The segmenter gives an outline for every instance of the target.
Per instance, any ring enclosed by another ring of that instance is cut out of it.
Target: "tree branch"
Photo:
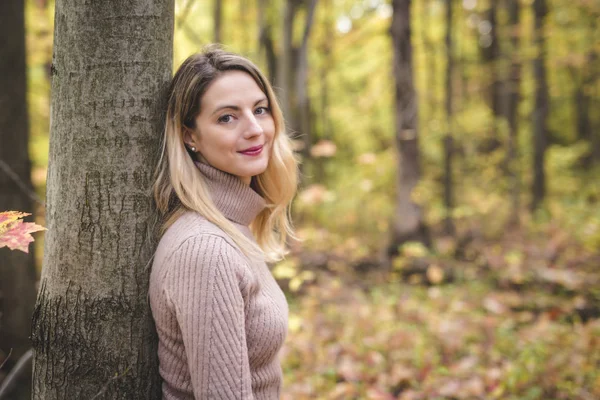
[[[24,193],[34,201],[41,205],[45,206],[45,202],[34,192],[29,188],[27,186],[20,178],[10,167],[7,163],[0,159],[0,169],[9,176],[19,188]]]
[[[13,367],[8,375],[5,379],[0,387],[0,400],[8,400],[11,392],[13,391],[20,376],[27,372],[28,369],[31,369],[32,365],[32,360],[33,350],[29,349],[18,361],[16,365]]]

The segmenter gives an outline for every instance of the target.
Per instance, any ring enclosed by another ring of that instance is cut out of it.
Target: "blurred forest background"
[[[268,74],[278,91],[302,164],[303,181],[292,210],[300,242],[291,244],[291,255],[272,269],[290,300],[290,329],[283,356],[285,399],[600,399],[600,1],[591,0],[421,0],[388,2],[383,0],[242,0],[216,1],[176,0],[174,68],[207,43],[218,42],[251,58]],[[27,92],[32,183],[38,198],[34,212],[36,222],[44,225],[44,202],[48,155],[53,19],[53,0],[26,0]],[[407,43],[394,41],[391,28],[404,2],[410,5],[412,78],[394,64],[394,52]],[[417,112],[414,124],[398,128],[396,104]],[[40,269],[44,235],[37,235],[35,254]],[[402,184],[414,182],[403,201]],[[398,75],[410,86],[397,86]],[[407,97],[413,84],[417,97]]]

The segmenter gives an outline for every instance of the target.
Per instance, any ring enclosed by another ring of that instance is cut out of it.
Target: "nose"
[[[247,118],[247,122],[244,133],[244,137],[247,138],[251,138],[255,136],[259,135],[263,133],[263,128],[260,124],[256,117],[253,113],[250,113],[249,117]]]

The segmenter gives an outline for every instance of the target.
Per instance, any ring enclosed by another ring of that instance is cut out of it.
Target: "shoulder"
[[[224,239],[228,238],[225,232],[216,225],[212,223],[198,213],[189,211],[182,214],[167,230],[160,239],[158,247],[160,249],[162,248],[167,251],[175,249],[183,243],[191,238],[198,237],[204,235],[213,235],[221,237]]]
[[[226,264],[244,265],[245,261],[238,249],[228,236],[214,232],[201,231],[187,237],[171,249],[167,259],[171,260],[171,264],[175,263],[195,266],[200,267],[207,265]],[[177,258],[179,262],[174,261]]]
[[[182,246],[185,242],[201,242],[206,241],[211,237],[220,238],[220,240],[215,240],[223,246],[227,244],[241,254],[235,242],[220,227],[209,221],[198,213],[192,211],[188,211],[181,215],[166,231],[160,239],[155,254],[155,261],[164,260],[168,258]]]
[[[151,276],[158,276],[163,279],[167,271],[173,268],[174,264],[179,264],[187,258],[186,264],[190,263],[195,256],[203,256],[203,258],[209,259],[220,252],[225,258],[237,263],[243,262],[244,258],[234,241],[220,228],[196,212],[188,211],[181,215],[167,230],[160,239],[154,255],[152,266]],[[181,256],[185,256],[182,261]]]
[[[168,229],[160,240],[155,256],[152,273],[157,274],[164,280],[168,274],[172,276],[190,269],[200,272],[201,270],[212,269],[224,266],[234,270],[238,276],[246,274],[247,263],[245,258],[233,240],[220,228],[195,212],[186,212]]]

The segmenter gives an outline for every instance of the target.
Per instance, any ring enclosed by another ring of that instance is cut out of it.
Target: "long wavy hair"
[[[160,236],[186,211],[195,211],[220,228],[235,242],[247,257],[259,256],[268,261],[275,261],[284,257],[286,238],[294,236],[290,218],[290,204],[297,190],[298,174],[298,161],[292,150],[291,141],[286,133],[283,115],[271,85],[258,68],[248,59],[215,46],[209,46],[202,52],[188,57],[179,68],[173,78],[169,90],[165,125],[162,140],[159,161],[154,175],[153,196],[161,218]],[[275,127],[273,144],[268,166],[264,172],[252,178],[251,187],[265,199],[267,206],[257,216],[250,226],[258,246],[239,231],[216,207],[211,198],[207,183],[195,164],[195,154],[186,148],[183,141],[185,129],[193,128],[195,119],[200,112],[201,99],[210,84],[223,73],[232,70],[247,72],[267,97]]]

